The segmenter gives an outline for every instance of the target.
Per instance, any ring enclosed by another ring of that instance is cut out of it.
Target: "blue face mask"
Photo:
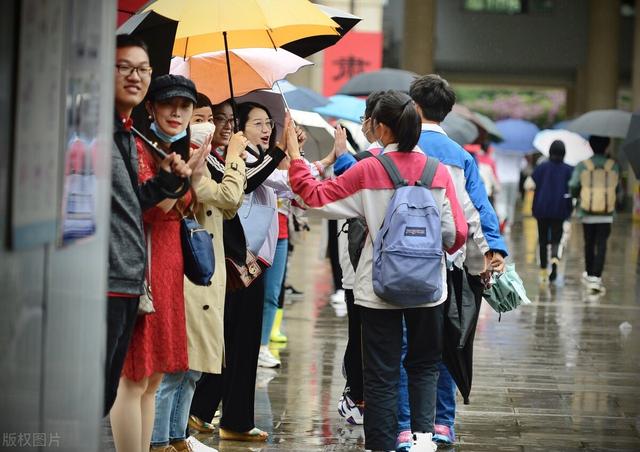
[[[171,135],[166,134],[159,129],[158,128],[155,121],[150,124],[151,131],[161,140],[166,143],[173,143],[183,138],[188,134],[186,129],[176,135],[171,136]]]

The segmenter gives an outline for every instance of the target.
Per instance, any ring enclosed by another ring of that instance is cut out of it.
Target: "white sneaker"
[[[585,284],[587,284],[589,277],[586,271],[583,271],[582,276],[582,282]]]
[[[192,448],[190,450],[193,452],[218,452],[218,450],[212,447],[206,445],[201,442],[194,437],[193,436],[189,436],[186,440],[187,444]]]
[[[338,403],[338,411],[341,416],[350,424],[357,425],[363,425],[363,408],[357,405],[348,395],[344,394],[340,399]]]
[[[409,452],[435,452],[438,448],[436,443],[432,439],[432,433],[413,433],[413,444],[409,450]]]
[[[268,368],[277,368],[281,366],[281,361],[274,357],[271,352],[267,349],[260,349],[258,360],[258,366]]]
[[[332,303],[337,304],[342,303],[346,303],[345,300],[345,293],[343,289],[340,289],[333,294],[329,297],[331,302]]]
[[[588,289],[594,292],[601,292],[605,289],[603,284],[602,283],[602,279],[599,277],[592,276],[588,276],[587,278],[587,282],[586,284]]]

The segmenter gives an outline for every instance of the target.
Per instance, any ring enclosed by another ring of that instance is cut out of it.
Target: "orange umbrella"
[[[240,96],[257,89],[270,89],[275,82],[300,69],[313,63],[283,49],[251,48],[230,50],[229,55],[234,94]],[[230,87],[220,83],[227,75],[227,64],[225,51],[219,51],[194,56],[184,59],[180,57],[173,58],[170,72],[188,77],[196,83],[198,91],[207,95],[214,104],[221,102],[231,97]]]

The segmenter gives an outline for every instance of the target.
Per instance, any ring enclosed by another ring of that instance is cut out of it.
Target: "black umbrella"
[[[336,31],[340,34],[338,35],[321,35],[295,40],[280,47],[304,58],[334,45],[349,31],[359,22],[363,19],[346,12],[333,8],[322,5],[314,5],[326,14],[340,26]]]
[[[454,141],[462,146],[466,144],[474,143],[479,134],[478,127],[471,121],[454,111],[451,111],[440,124],[448,136]]]
[[[469,278],[463,270],[455,268],[448,275],[449,296],[445,302],[444,340],[443,355],[443,360],[455,382],[463,398],[465,404],[469,404],[469,398],[472,382],[473,344],[482,298],[481,297],[484,288],[479,281]]]
[[[410,85],[417,76],[415,73],[397,69],[384,68],[377,71],[367,72],[359,74],[352,78],[340,89],[339,94],[355,96],[367,96],[373,92],[384,90],[396,90],[408,93]]]
[[[635,112],[632,116],[627,135],[622,145],[622,149],[625,153],[627,158],[635,173],[637,178],[640,178],[640,110]]]
[[[148,11],[139,14],[135,14],[118,28],[117,34],[130,34],[144,41],[148,45],[150,62],[153,69],[153,77],[169,73],[171,59],[174,40],[178,22],[161,15],[153,11]]]

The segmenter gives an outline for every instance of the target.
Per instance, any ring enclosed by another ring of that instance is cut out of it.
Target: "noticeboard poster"
[[[15,114],[14,142],[11,195],[11,246],[15,249],[27,249],[54,241],[57,234],[58,204],[58,193],[61,104],[65,34],[63,30],[65,2],[53,2],[45,0],[23,0],[21,4],[21,17],[17,74],[17,86]]]
[[[64,166],[58,230],[58,244],[68,245],[78,240],[85,239],[95,234],[97,223],[96,214],[97,188],[96,161],[98,149],[97,138],[99,125],[100,107],[99,103],[100,89],[98,76],[100,63],[98,46],[100,42],[99,24],[91,24],[90,2],[74,0],[69,12],[69,22],[71,26],[69,30],[67,63],[65,73],[65,94],[66,92],[63,155]]]
[[[381,32],[362,32],[350,31],[337,44],[324,50],[323,95],[328,96],[336,94],[342,86],[354,76],[360,73],[374,71],[381,68],[383,47],[383,37]]]

